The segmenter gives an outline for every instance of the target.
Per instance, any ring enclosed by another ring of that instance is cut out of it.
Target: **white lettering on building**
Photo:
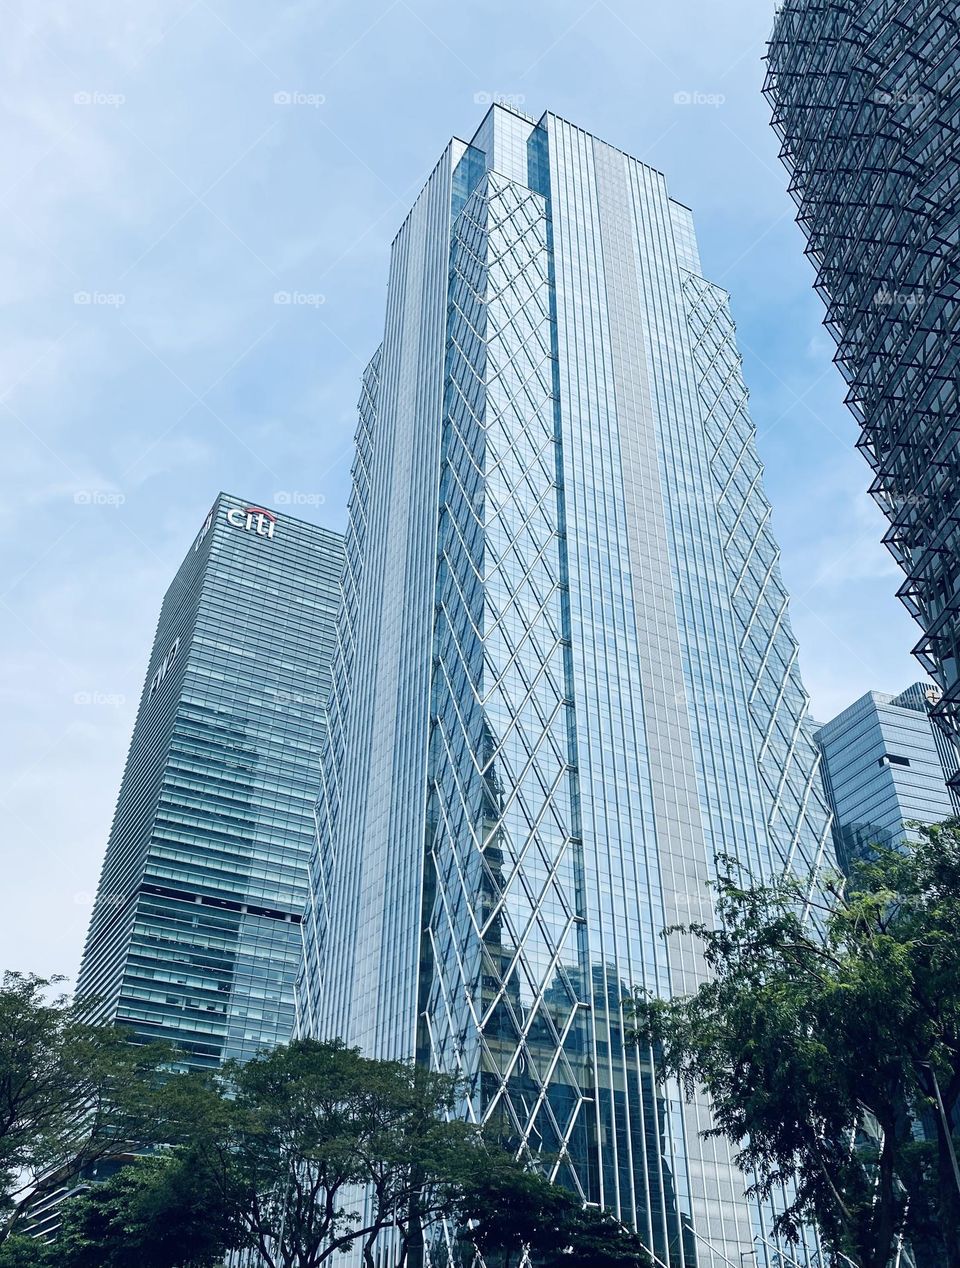
[[[273,538],[277,518],[275,514],[262,508],[254,507],[241,508],[228,508],[225,512],[226,519],[233,527],[240,528],[246,531],[254,531],[258,536]]]
[[[163,681],[167,673],[178,655],[181,639],[177,636],[151,680],[148,699],[152,697]]]
[[[194,545],[194,552],[198,551],[203,541],[210,530],[213,522],[213,510],[211,510],[203,524]]]

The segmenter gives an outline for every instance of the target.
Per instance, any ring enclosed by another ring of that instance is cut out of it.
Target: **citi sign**
[[[225,518],[231,526],[248,531],[254,531],[257,535],[262,537],[273,538],[277,519],[276,515],[268,510],[256,507],[248,507],[243,509],[235,508],[228,508],[225,512]]]

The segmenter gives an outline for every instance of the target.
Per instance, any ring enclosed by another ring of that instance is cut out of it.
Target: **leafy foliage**
[[[776,1223],[788,1238],[797,1240],[804,1222],[815,1222],[836,1263],[846,1255],[863,1268],[886,1268],[901,1236],[953,1268],[960,1268],[960,1201],[946,1122],[952,1112],[955,1134],[960,1093],[960,826],[950,823],[923,830],[920,841],[907,851],[875,851],[870,860],[857,863],[849,883],[837,878],[820,891],[791,877],[770,885],[749,886],[729,858],[717,886],[717,927],[694,925],[685,929],[700,940],[713,977],[687,999],[637,999],[637,1041],[656,1046],[661,1076],[675,1075],[688,1095],[702,1085],[713,1100],[715,1130],[738,1145],[740,1166],[756,1179],[750,1191],[765,1197],[787,1184],[788,1205]],[[947,1112],[939,1112],[938,1088]]]
[[[461,1237],[482,1255],[485,1263],[500,1268],[517,1268],[528,1252],[538,1268],[558,1268],[585,1263],[595,1268],[652,1268],[652,1261],[638,1237],[607,1212],[584,1207],[575,1196],[502,1153],[490,1153],[464,1190],[460,1205]]]
[[[513,1268],[521,1261],[524,1250],[535,1242],[539,1251],[555,1253],[565,1246],[572,1207],[579,1209],[579,1203],[564,1190],[545,1181],[540,1175],[521,1166],[508,1153],[491,1155],[487,1166],[464,1188],[458,1213],[462,1240],[475,1247],[487,1263],[502,1268]]]
[[[610,1213],[596,1208],[583,1208],[575,1202],[569,1213],[564,1245],[557,1247],[545,1256],[537,1255],[536,1262],[544,1268],[562,1268],[576,1264],[589,1265],[593,1268],[653,1268],[653,1261],[637,1235],[623,1225]],[[535,1251],[541,1245],[538,1237],[531,1242]]]
[[[420,1260],[422,1248],[442,1220],[450,1230],[460,1229],[461,1245],[481,1251],[489,1264],[518,1265],[528,1247],[543,1268],[580,1263],[626,1268],[649,1264],[637,1238],[605,1214],[582,1210],[579,1200],[520,1163],[478,1128],[457,1120],[458,1081],[415,1065],[370,1060],[341,1044],[301,1040],[245,1063],[225,1066],[221,1080],[186,1075],[170,1082],[166,1110],[166,1131],[180,1139],[214,1179],[218,1197],[239,1235],[235,1244],[256,1248],[268,1268],[315,1268],[359,1243],[365,1265],[391,1263],[397,1268]]]
[[[225,1252],[236,1240],[230,1216],[219,1201],[216,1189],[197,1159],[186,1154],[143,1158],[121,1169],[106,1181],[92,1185],[86,1194],[64,1203],[62,1231],[51,1253],[57,1268],[208,1268],[221,1263]]]
[[[255,1248],[270,1268],[315,1268],[357,1241],[372,1264],[374,1245],[390,1236],[398,1264],[403,1264],[432,1224],[453,1212],[480,1138],[477,1130],[453,1118],[456,1081],[409,1064],[373,1061],[340,1044],[299,1040],[245,1063],[225,1065],[220,1081],[188,1074],[170,1082],[166,1107],[167,1130],[186,1143],[214,1178],[220,1198],[243,1233],[244,1243]]]
[[[366,1266],[420,1262],[427,1241],[435,1246],[441,1221],[470,1261],[479,1249],[490,1265],[517,1266],[530,1251],[539,1268],[588,1263],[600,1268],[647,1268],[648,1259],[634,1234],[518,1162],[502,1146],[457,1116],[462,1090],[456,1080],[411,1064],[370,1060],[339,1043],[300,1040],[214,1073],[171,1074],[172,1050],[135,1048],[121,1031],[87,1024],[65,997],[50,998],[53,981],[8,974],[0,998],[0,1174],[4,1174],[7,1218],[0,1232],[0,1268],[209,1268],[231,1250],[253,1250],[267,1268],[318,1268],[350,1247],[359,1248]],[[50,1248],[21,1234],[30,1205],[18,1205],[18,1194],[29,1191],[36,1197],[77,1181],[88,1186],[61,1206],[62,1232]],[[98,1165],[113,1175],[90,1184]]]
[[[28,1236],[13,1234],[0,1244],[0,1268],[59,1268],[53,1258],[53,1253],[47,1245]]]
[[[0,1215],[7,1217],[0,1238],[12,1231],[24,1215],[17,1202],[28,1191],[36,1198],[99,1159],[150,1143],[155,1133],[157,1074],[168,1053],[164,1047],[135,1048],[117,1028],[89,1025],[65,996],[50,996],[62,979],[45,979],[32,975],[5,973],[0,994]]]

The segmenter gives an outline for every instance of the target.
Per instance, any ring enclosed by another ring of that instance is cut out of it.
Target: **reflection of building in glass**
[[[293,987],[300,956],[300,923],[305,897],[318,757],[323,732],[343,549],[341,536],[220,494],[164,599],[78,981],[78,994],[96,997],[95,1016],[128,1026],[138,1042],[160,1037],[178,1044],[188,1065],[210,1066],[230,1057],[244,1058],[289,1036],[293,1026]]]
[[[939,688],[918,682],[896,696],[875,692],[868,693],[815,732],[823,755],[822,772],[834,814],[834,838],[842,865],[874,846],[894,847],[915,835],[907,825],[913,823],[933,824],[951,818],[960,811],[956,795],[947,787],[946,779],[960,764],[956,749],[929,717],[940,697]]]
[[[709,918],[715,853],[737,855],[757,876],[816,866],[830,835],[783,588],[725,294],[701,275],[690,211],[668,197],[663,175],[550,114],[538,121],[494,106],[471,142],[450,142],[393,244],[384,338],[364,377],[339,630],[300,1002],[304,1032],[340,1036],[379,1057],[418,1058],[467,1079],[466,1115],[498,1122],[511,1141],[551,1160],[551,1172],[589,1201],[612,1207],[667,1263],[739,1264],[760,1226],[722,1141],[701,1141],[707,1110],[655,1089],[649,1054],[624,1043],[623,997],[636,987],[665,995],[694,989],[704,970],[693,940],[659,938],[664,926]]]
[[[810,255],[817,269],[817,288],[827,304],[826,325],[838,342],[837,361],[849,385],[848,401],[862,429],[859,446],[875,473],[871,491],[891,522],[884,540],[907,575],[899,594],[925,633],[915,653],[945,691],[936,716],[960,740],[960,290],[960,63],[956,57],[957,11],[954,0],[782,0],[769,47],[767,91]]]

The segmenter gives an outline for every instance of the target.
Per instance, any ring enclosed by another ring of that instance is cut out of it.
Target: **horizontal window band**
[[[296,924],[302,923],[302,915],[298,913],[286,912],[231,900],[216,898],[185,891],[144,883],[139,886],[140,893],[169,898],[188,903],[205,906],[217,910],[228,910],[243,914],[248,914]]]

